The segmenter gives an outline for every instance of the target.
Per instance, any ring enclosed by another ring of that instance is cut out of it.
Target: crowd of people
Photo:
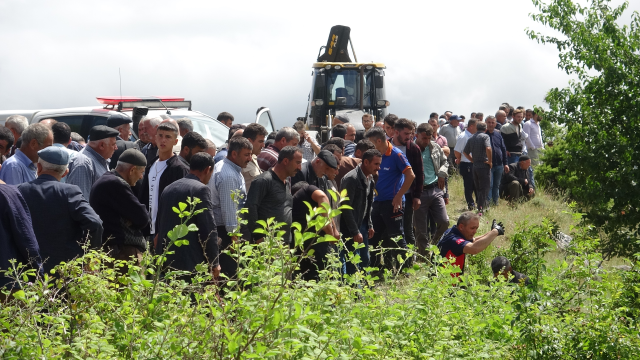
[[[265,240],[258,221],[272,218],[287,225],[282,241],[295,248],[295,222],[299,223],[303,232],[307,229],[309,209],[328,203],[334,210],[341,205],[330,195],[346,189],[348,209],[328,221],[318,234],[344,240],[345,248],[338,254],[343,263],[342,272],[347,275],[370,267],[398,269],[428,255],[429,246],[437,244],[441,253],[461,269],[453,275],[463,274],[466,254],[477,254],[489,246],[494,239],[505,233],[502,225],[494,221],[491,231],[476,237],[480,219],[502,198],[510,202],[529,200],[535,195],[533,169],[544,146],[537,112],[504,104],[491,116],[473,112],[468,120],[447,110],[442,116],[432,112],[428,121],[420,124],[391,114],[380,120],[365,113],[360,130],[344,115],[333,116],[330,140],[320,145],[300,121],[269,134],[261,124],[235,125],[233,115],[223,111],[217,118],[229,128],[228,141],[220,148],[193,130],[191,120],[147,116],[138,123],[137,140],[132,137],[132,119],[120,113],[109,116],[107,124],[93,127],[86,142],[65,123],[48,118],[30,126],[25,116],[12,115],[0,129],[0,271],[11,270],[13,260],[44,272],[83,254],[83,246],[106,251],[113,259],[140,261],[146,251],[162,253],[169,244],[169,233],[184,220],[180,202],[198,198],[191,221],[198,229],[183,236],[190,244],[175,248],[167,257],[167,266],[192,273],[198,264],[207,263],[214,278],[235,278],[238,268],[237,260],[224,251],[237,241],[261,242]],[[295,276],[318,281],[329,254],[339,252],[335,241],[318,241],[312,237],[294,250],[296,254],[305,255]],[[463,177],[465,198],[469,210],[457,216],[457,223],[451,228],[446,206],[449,202],[448,177],[457,172]],[[496,259],[496,274],[515,274],[506,259]],[[0,287],[13,288],[11,276],[0,273]],[[240,225],[238,219],[241,208],[247,208],[246,225]],[[349,252],[360,256],[359,265],[349,261]],[[418,256],[409,255],[408,244],[416,245]]]

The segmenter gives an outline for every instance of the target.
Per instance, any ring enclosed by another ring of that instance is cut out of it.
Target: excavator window
[[[360,95],[360,71],[355,69],[353,70],[344,70],[333,72],[328,74],[328,85],[330,97],[329,101],[335,101],[339,98],[346,98],[346,107],[359,107]],[[364,103],[367,107],[370,103],[372,94],[370,90],[373,83],[373,73],[366,70],[364,78]]]

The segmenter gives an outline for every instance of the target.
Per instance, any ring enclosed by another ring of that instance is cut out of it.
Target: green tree
[[[611,7],[608,0],[590,0],[586,7],[570,0],[552,0],[548,4],[538,0],[532,0],[540,12],[530,16],[536,21],[557,31],[560,35],[545,35],[527,28],[528,37],[540,43],[555,45],[559,52],[559,67],[574,78],[565,89],[554,88],[549,91],[545,99],[551,109],[544,115],[549,121],[566,125],[566,149],[562,172],[564,177],[557,182],[567,187],[571,194],[586,215],[586,219],[605,233],[602,245],[607,255],[629,255],[637,252],[638,226],[640,222],[640,168],[640,116],[640,15],[634,11],[629,25],[620,25],[620,18],[628,6],[627,2],[615,8]]]

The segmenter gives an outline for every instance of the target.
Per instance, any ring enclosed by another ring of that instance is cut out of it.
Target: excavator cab
[[[362,116],[366,113],[373,115],[375,121],[383,119],[387,114],[388,103],[384,86],[384,73],[385,65],[381,63],[359,63],[351,43],[351,48],[355,61],[351,61],[348,52],[348,45],[350,41],[350,27],[337,25],[333,26],[326,46],[320,47],[325,49],[324,54],[318,56],[318,62],[313,64],[312,85],[305,117],[299,119],[305,121],[309,130],[317,132],[321,142],[327,141],[330,135],[333,118],[337,115],[347,116],[356,129],[364,129],[361,122]]]

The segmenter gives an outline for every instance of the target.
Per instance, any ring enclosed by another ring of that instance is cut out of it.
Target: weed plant
[[[114,261],[103,252],[89,251],[82,257],[56,267],[53,274],[31,280],[37,274],[17,264],[10,273],[21,286],[0,308],[0,359],[476,359],[487,358],[514,359],[635,359],[640,352],[638,325],[638,270],[640,259],[635,259],[633,272],[624,273],[602,269],[597,239],[588,229],[575,229],[571,249],[560,258],[549,260],[544,255],[555,247],[549,240],[552,221],[523,225],[512,232],[513,243],[499,251],[513,259],[517,270],[527,272],[533,282],[529,287],[496,280],[486,269],[487,259],[471,261],[460,280],[450,275],[457,270],[437,255],[437,248],[431,261],[417,262],[402,271],[409,276],[386,270],[380,279],[371,275],[373,269],[342,277],[338,257],[333,255],[319,282],[305,282],[291,276],[301,260],[281,238],[283,225],[272,221],[260,222],[265,241],[259,244],[236,242],[227,250],[240,264],[237,279],[213,280],[207,266],[199,266],[189,283],[182,280],[185,273],[166,268],[165,257],[177,247],[189,245],[180,239],[195,227],[187,225],[197,199],[190,199],[175,209],[185,220],[169,234],[172,244],[162,255],[145,254],[142,266]],[[318,232],[330,218],[340,213],[324,204],[311,212],[307,230],[295,225],[295,245],[301,247],[304,240],[337,241]],[[351,253],[347,257],[357,263],[360,257]]]

